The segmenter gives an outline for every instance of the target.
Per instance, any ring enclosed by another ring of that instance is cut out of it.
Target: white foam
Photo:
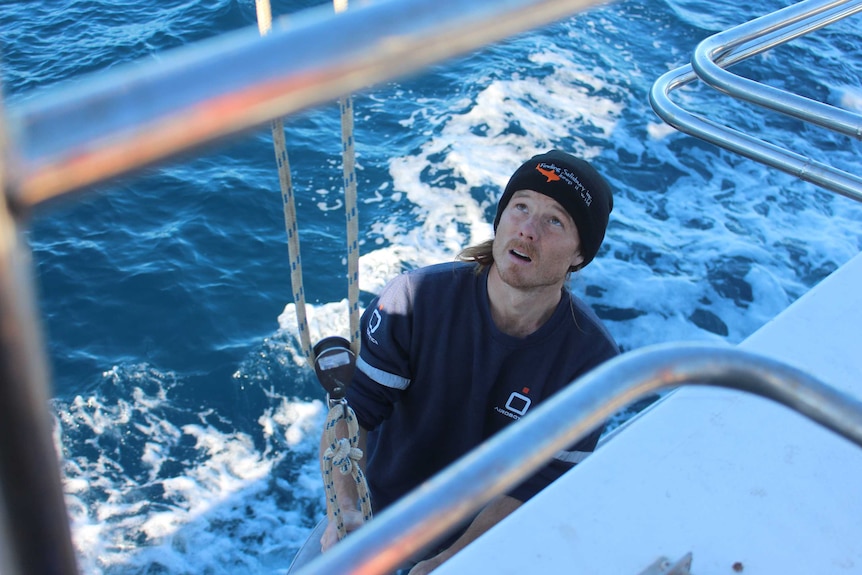
[[[323,338],[330,336],[339,336],[349,339],[349,320],[347,300],[345,299],[338,302],[316,305],[306,303],[305,307],[310,339],[312,345]],[[295,303],[288,303],[278,318],[280,334],[290,339],[291,344],[287,349],[294,365],[301,366],[306,364],[299,340],[299,330]]]
[[[840,98],[840,105],[845,108],[858,113],[862,113],[862,90],[857,86],[846,86],[842,88]]]
[[[277,429],[289,448],[298,449],[308,446],[307,439],[315,436],[320,432],[319,423],[324,411],[323,402],[316,400],[307,403],[291,401],[282,398],[281,403],[275,408],[269,408],[261,415],[258,422],[264,430],[266,436],[271,437],[275,435]]]
[[[81,456],[64,461],[66,499],[72,522],[74,542],[81,553],[81,569],[87,573],[135,572],[157,563],[172,572],[268,572],[261,565],[281,561],[286,565],[309,531],[305,509],[322,498],[315,447],[322,424],[323,410],[321,401],[302,402],[280,397],[258,419],[265,439],[262,451],[246,432],[219,430],[211,410],[186,414],[202,421],[175,427],[166,417],[183,417],[170,398],[171,383],[160,382],[146,366],[115,369],[105,375],[109,391],[116,382],[140,381],[142,385],[131,390],[132,401],[108,400],[99,393],[76,397],[66,405],[58,404],[56,436],[60,453],[64,439],[97,448],[96,458]],[[137,442],[143,446],[141,460],[147,472],[137,475],[122,458]],[[287,456],[294,458],[293,481],[269,482],[278,467]],[[280,492],[287,492],[297,509],[282,509]],[[270,554],[262,559],[258,556],[264,548]],[[171,472],[162,473],[169,464]]]
[[[487,215],[511,173],[523,160],[552,146],[552,142],[570,136],[578,125],[588,125],[609,137],[621,106],[611,99],[590,94],[586,87],[602,83],[586,71],[566,66],[562,55],[547,50],[532,56],[538,65],[549,63],[559,64],[549,76],[541,79],[516,77],[506,80],[493,80],[476,94],[475,101],[457,106],[467,110],[462,113],[444,115],[440,120],[441,126],[435,135],[424,143],[419,153],[393,158],[390,162],[390,172],[395,190],[402,191],[414,206],[416,226],[404,232],[386,254],[367,254],[362,258],[375,262],[366,268],[392,270],[397,264],[381,265],[381,260],[396,257],[402,266],[409,268],[450,260],[463,248],[490,238],[492,230]],[[577,151],[586,157],[593,157],[598,151],[576,140]],[[382,282],[372,272],[372,281],[362,288],[378,288]],[[484,193],[477,198],[475,190],[480,190]],[[476,126],[483,127],[482,133],[477,133]]]

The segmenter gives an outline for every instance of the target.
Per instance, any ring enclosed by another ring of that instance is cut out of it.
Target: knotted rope
[[[340,402],[330,409],[324,428],[323,444],[328,445],[321,458],[321,472],[323,476],[326,498],[328,522],[336,525],[339,541],[346,535],[341,507],[336,489],[333,472],[336,468],[344,475],[351,475],[355,483],[361,511],[365,522],[369,521],[372,517],[371,501],[365,476],[359,464],[364,452],[358,447],[359,439],[359,427],[353,410],[344,402]],[[348,429],[348,437],[336,437],[336,427],[340,421],[345,421]]]

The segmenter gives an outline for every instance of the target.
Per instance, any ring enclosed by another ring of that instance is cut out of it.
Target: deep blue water
[[[85,573],[279,573],[324,511],[314,452],[322,420],[321,393],[297,346],[282,208],[269,127],[249,135],[99,186],[87,195],[37,212],[27,228],[53,382],[53,404],[75,541]],[[487,238],[498,195],[512,169],[535,152],[557,146],[587,156],[607,175],[617,194],[608,236],[598,259],[573,280],[572,288],[596,309],[625,350],[672,340],[738,343],[862,248],[862,206],[668,129],[651,111],[646,95],[659,74],[687,62],[697,42],[718,31],[786,5],[773,0],[748,3],[667,0],[646,3],[619,2],[355,95],[363,302],[401,269],[452,259],[460,247]],[[3,85],[7,107],[104,69],[139,60],[158,61],[168,51],[256,22],[253,1],[62,1],[0,3]],[[285,119],[297,201],[305,285],[315,338],[346,332],[346,261],[338,109],[333,103]],[[856,111],[862,111],[859,23],[849,20],[737,67],[748,77]],[[673,96],[690,108],[847,170],[860,173],[860,143],[693,88]],[[276,18],[319,2],[272,2]]]

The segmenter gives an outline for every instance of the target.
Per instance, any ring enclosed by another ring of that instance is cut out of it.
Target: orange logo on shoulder
[[[553,170],[544,169],[540,165],[536,167],[537,171],[547,178],[547,182],[560,181],[560,176]]]

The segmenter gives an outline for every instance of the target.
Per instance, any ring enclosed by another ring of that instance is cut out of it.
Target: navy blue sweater
[[[582,374],[619,353],[617,345],[589,308],[567,290],[551,318],[537,331],[525,338],[512,337],[497,329],[491,317],[487,289],[487,270],[477,276],[474,263],[445,263],[404,273],[390,281],[361,317],[362,343],[355,376],[346,396],[361,425],[369,431],[367,473],[374,509],[378,512],[506,426],[514,422],[544,400]],[[598,429],[509,494],[524,502],[594,449],[602,429]]]

